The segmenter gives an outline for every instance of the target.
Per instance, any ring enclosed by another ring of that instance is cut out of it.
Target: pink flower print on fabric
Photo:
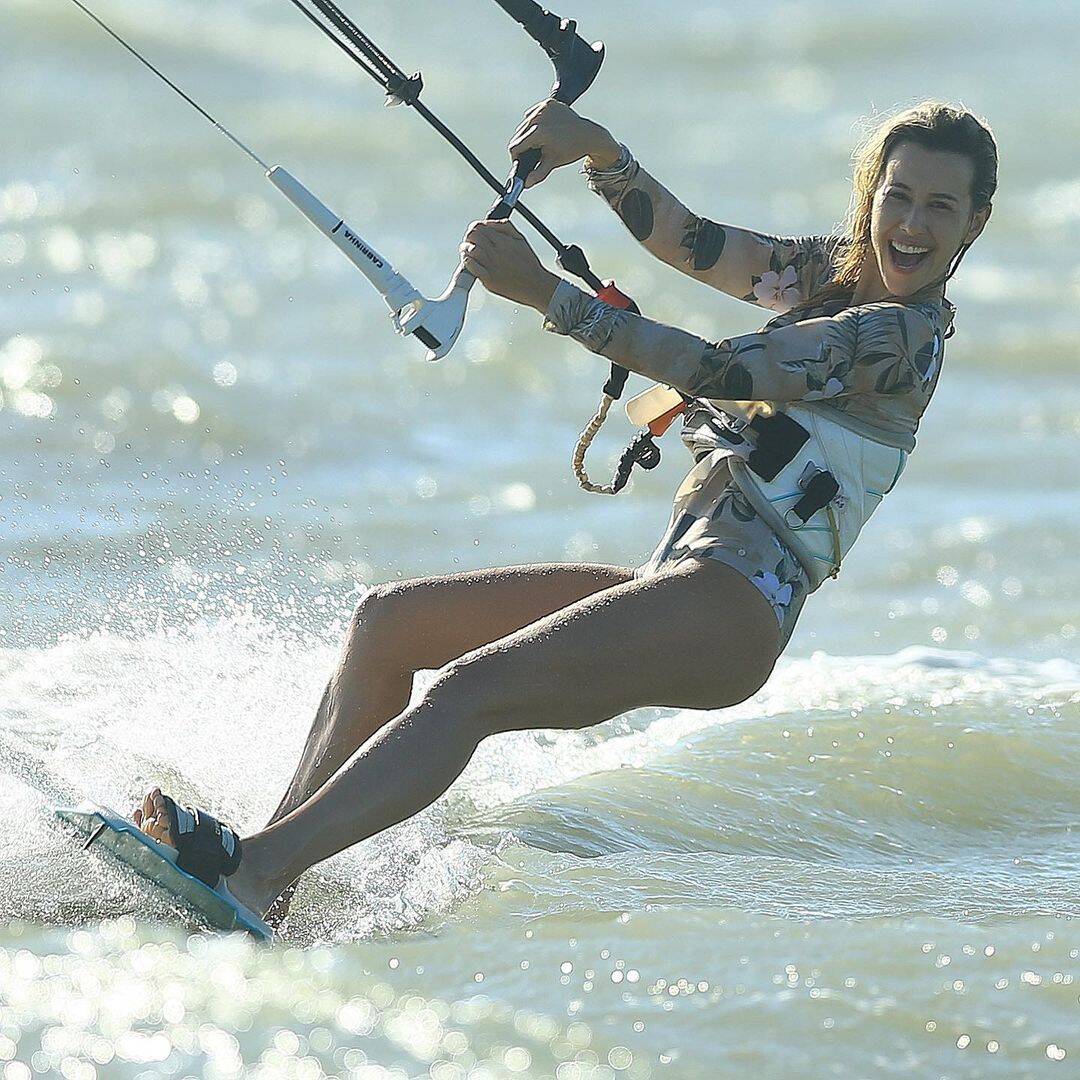
[[[794,593],[791,583],[782,583],[777,575],[768,571],[759,571],[751,577],[751,582],[771,604],[774,610],[780,618],[791,603]]]
[[[781,273],[771,270],[766,271],[753,286],[753,293],[758,303],[763,307],[785,314],[801,300],[801,292],[795,267],[789,264]]]
[[[809,390],[803,396],[804,401],[827,399],[838,395],[844,393],[845,389],[845,384],[839,379],[835,377],[829,377],[823,387],[818,390]]]

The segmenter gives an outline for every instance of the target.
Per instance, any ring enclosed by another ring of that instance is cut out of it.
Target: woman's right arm
[[[531,148],[542,152],[541,164],[527,186],[534,186],[556,168],[585,158],[585,171],[590,187],[609,203],[633,235],[654,256],[690,276],[735,297],[775,311],[786,311],[806,298],[826,281],[830,271],[836,240],[822,237],[782,238],[722,224],[695,215],[636,162],[625,147],[620,146],[605,128],[580,116],[562,103],[549,101],[530,109],[511,142],[509,151],[515,159]]]
[[[691,397],[720,400],[784,402],[826,400],[839,409],[854,395],[877,398],[904,398],[917,402],[919,415],[933,389],[939,369],[943,328],[939,304],[904,305],[886,302],[849,307],[834,316],[809,319],[711,343],[690,333],[611,306],[562,280],[551,296],[545,316],[545,330],[571,336],[587,348],[636,373],[672,387]]]

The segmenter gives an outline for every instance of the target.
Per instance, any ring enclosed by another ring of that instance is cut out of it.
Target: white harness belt
[[[807,573],[813,592],[828,578],[837,576],[841,563],[867,521],[897,481],[915,444],[914,436],[886,432],[821,403],[788,403],[772,417],[794,421],[807,437],[789,457],[793,445],[779,455],[787,461],[772,476],[773,469],[760,470],[758,452],[769,440],[751,426],[756,414],[750,402],[712,401],[706,403],[713,415],[706,438],[716,447],[707,456],[728,459],[732,477],[754,509],[792,551]],[[814,478],[828,493],[835,492],[803,520],[796,506],[806,515],[808,487]]]

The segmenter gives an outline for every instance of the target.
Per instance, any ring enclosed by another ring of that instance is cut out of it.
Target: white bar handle
[[[349,260],[375,287],[383,297],[392,312],[396,313],[408,305],[423,299],[420,293],[379,253],[284,168],[276,166],[266,172],[268,180],[313,224],[338,247]]]

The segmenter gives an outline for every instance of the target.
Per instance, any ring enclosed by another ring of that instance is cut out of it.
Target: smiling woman
[[[477,222],[462,243],[464,264],[490,291],[543,312],[545,327],[693,399],[683,434],[696,462],[677,494],[669,526],[651,558],[641,567],[562,565],[517,567],[402,582],[372,590],[358,608],[292,782],[269,826],[243,840],[205,814],[187,812],[156,788],[146,798],[135,820],[156,839],[179,847],[179,863],[214,889],[227,874],[237,899],[262,915],[308,867],[420,811],[450,787],[486,735],[533,727],[586,727],[645,704],[717,709],[743,701],[765,684],[809,593],[836,574],[863,526],[901,475],[938,378],[954,311],[944,296],[945,283],[988,220],[996,181],[997,149],[987,127],[966,111],[927,102],[884,123],[857,156],[849,227],[845,236],[784,238],[724,225],[691,213],[602,127],[549,100],[530,110],[511,143],[511,155],[542,154],[536,178],[584,157],[589,181],[651,254],[706,284],[778,313],[761,331],[713,343],[607,304],[547,272],[509,221]],[[437,678],[420,700],[409,704],[412,675],[436,668]]]
[[[970,112],[931,100],[899,113],[879,126],[856,153],[848,249],[837,259],[833,291],[839,296],[846,287],[852,289],[852,302],[859,303],[882,291],[904,297],[929,284],[948,281],[989,218],[997,182],[998,155],[996,144],[987,126]]]
[[[969,246],[983,226],[989,209],[977,216],[971,214],[970,194],[973,167],[970,161],[958,155],[947,155],[910,143],[901,143],[891,154],[886,164],[883,182],[875,193],[872,221],[872,240],[878,273],[884,290],[893,296],[904,297],[937,280],[945,271],[949,261]],[[868,273],[862,283],[865,290],[873,287]],[[947,191],[932,190],[938,185],[951,189]]]

